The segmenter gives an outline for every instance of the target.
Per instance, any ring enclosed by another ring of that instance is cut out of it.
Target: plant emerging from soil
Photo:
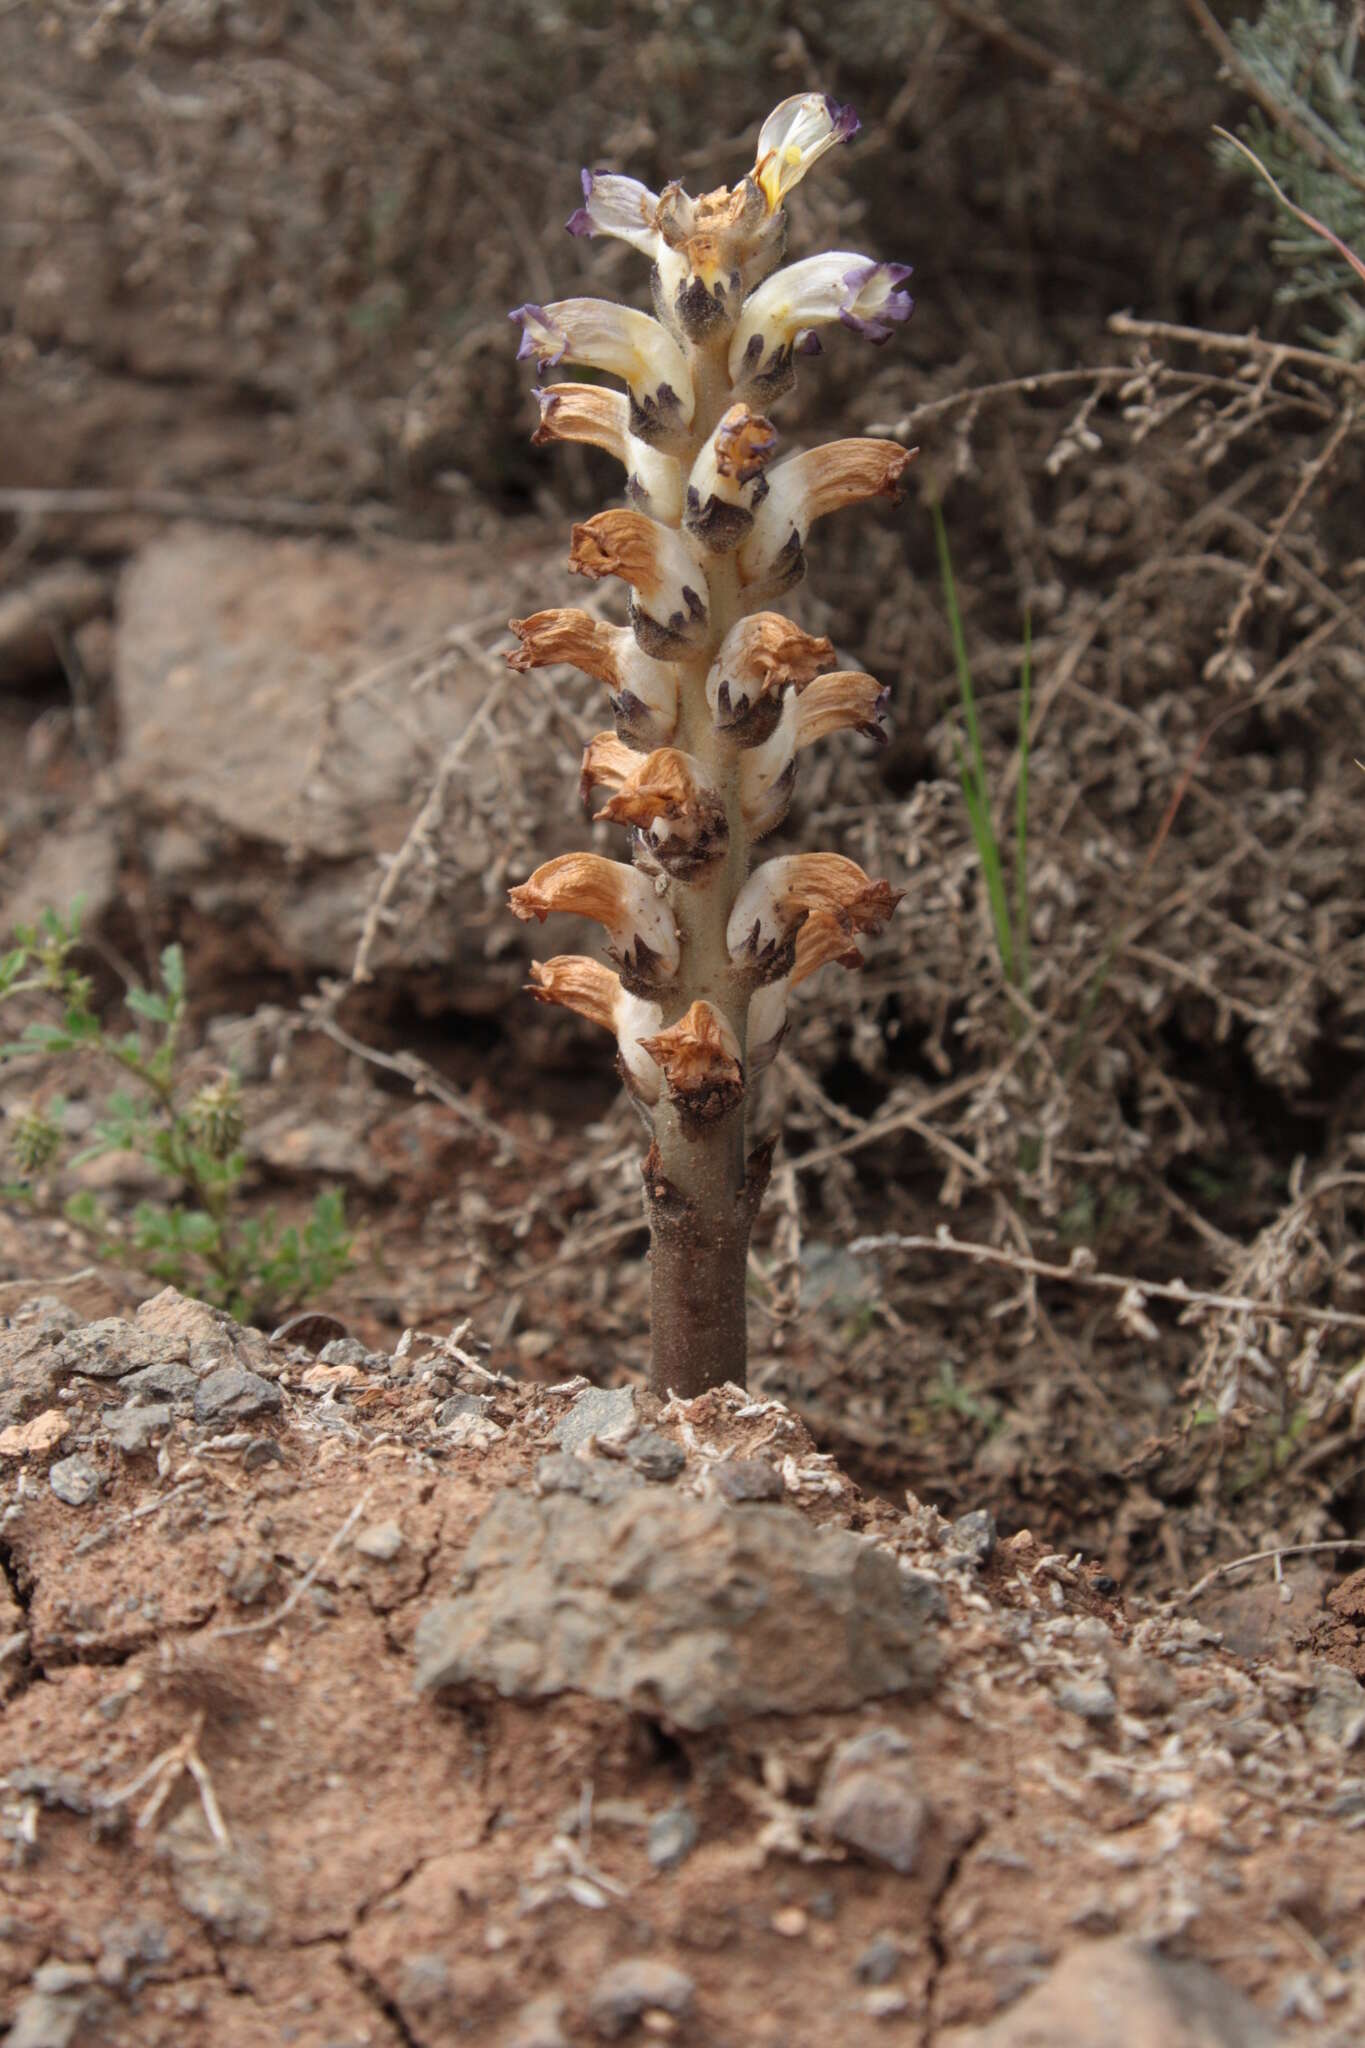
[[[92,983],[79,967],[80,905],[64,919],[48,908],[38,925],[17,930],[12,948],[0,956],[0,1002],[33,997],[54,1014],[28,1020],[19,1038],[0,1046],[0,1065],[37,1058],[69,1061],[81,1075],[92,1060],[115,1067],[127,1082],[106,1097],[87,1144],[70,1165],[127,1155],[153,1168],[167,1185],[168,1199],[142,1199],[127,1226],[88,1187],[68,1197],[64,1213],[96,1244],[100,1256],[121,1261],[246,1317],[266,1315],[324,1290],[348,1267],[351,1252],[340,1192],[319,1192],[303,1230],[279,1226],[272,1210],[259,1218],[243,1215],[239,1198],[247,1164],[243,1104],[236,1077],[226,1070],[194,1083],[187,1074],[183,1036],[188,1002],[182,948],[171,944],[161,953],[159,989],[131,988],[125,999],[139,1026],[121,1035],[111,1031],[96,1011]],[[37,1201],[64,1148],[67,1103],[50,1093],[11,1118],[8,1152],[20,1179],[0,1188],[9,1199]]]
[[[831,641],[808,634],[769,607],[804,576],[806,533],[825,512],[882,494],[894,498],[913,451],[892,440],[844,439],[772,463],[778,436],[766,409],[793,386],[795,356],[820,352],[820,331],[835,322],[878,344],[912,311],[905,266],[838,250],[778,269],[786,238],[785,197],[819,158],[857,132],[857,117],[821,94],[788,98],[762,124],[753,168],[737,185],[694,198],[673,182],[658,195],[630,177],[586,172],[572,234],[618,236],[650,260],[656,317],[588,297],[518,308],[522,354],[546,370],[568,361],[621,379],[624,392],[571,381],[540,389],[538,441],[586,441],[610,451],[626,468],[628,503],[574,527],[569,567],[590,580],[619,576],[630,588],[628,626],[570,607],[512,621],[514,669],[568,662],[607,685],[615,724],[585,749],[582,793],[608,792],[597,815],[630,831],[633,866],[588,852],[551,859],[510,894],[517,917],[543,920],[552,909],[584,915],[605,927],[614,967],[569,954],[533,966],[533,992],[613,1031],[624,1081],[653,1132],[643,1171],[651,1229],[652,1386],[686,1395],[745,1377],[747,1245],[774,1147],[752,1141],[754,1083],[780,1047],[791,993],[824,965],[861,966],[858,937],[879,932],[899,896],[838,852],[800,853],[751,865],[755,848],[787,815],[800,751],[841,728],[883,738],[886,694],[869,675],[838,668]]]

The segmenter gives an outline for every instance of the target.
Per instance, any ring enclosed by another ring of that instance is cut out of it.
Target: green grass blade
[[[1032,689],[1031,617],[1026,612],[1024,624],[1024,648],[1020,679],[1018,738],[1018,773],[1016,793],[1015,868],[1015,903],[1014,926],[1018,975],[1017,986],[1027,1000],[1031,985],[1028,844],[1030,737],[1029,729]]]

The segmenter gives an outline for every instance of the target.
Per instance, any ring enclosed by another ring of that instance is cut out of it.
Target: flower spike
[[[543,864],[521,885],[509,891],[509,904],[517,918],[542,922],[551,911],[575,912],[603,924],[627,989],[643,994],[676,976],[680,958],[678,932],[671,910],[640,871],[591,853],[567,853]]]
[[[573,954],[531,968],[531,991],[614,1032],[624,1081],[654,1135],[642,1167],[651,1234],[652,1392],[687,1398],[745,1374],[746,1252],[776,1140],[748,1143],[754,1081],[781,1045],[792,991],[824,965],[861,966],[860,935],[880,931],[899,893],[837,852],[795,853],[750,870],[756,844],[785,816],[802,750],[844,729],[882,739],[887,693],[873,677],[839,666],[833,645],[763,607],[801,575],[812,522],[840,506],[896,491],[914,451],[872,438],[843,440],[779,463],[767,404],[792,384],[794,355],[819,352],[822,328],[839,323],[878,343],[911,311],[906,268],[840,250],[783,268],[790,193],[819,161],[858,130],[856,115],[820,92],[785,98],[762,123],[751,168],[733,185],[694,196],[675,181],[655,190],[619,173],[585,171],[572,234],[614,236],[648,259],[655,318],[586,297],[518,308],[522,352],[544,372],[574,362],[621,381],[616,391],[591,378],[543,385],[536,442],[580,441],[606,449],[625,469],[626,504],[574,526],[569,568],[590,579],[621,578],[629,588],[628,626],[567,606],[512,621],[514,671],[568,661],[607,686],[616,725],[591,737],[582,758],[581,793],[599,820],[629,832],[631,864],[585,852],[559,855],[510,892],[513,912],[527,920],[561,909],[601,923],[618,970]]]

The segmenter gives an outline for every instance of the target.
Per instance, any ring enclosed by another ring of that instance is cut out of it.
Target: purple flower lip
[[[509,313],[508,318],[522,327],[522,336],[517,355],[517,361],[536,356],[542,369],[556,365],[563,360],[567,347],[567,339],[562,340],[556,353],[547,355],[542,353],[530,330],[530,322],[537,322],[548,331],[550,326],[543,306],[529,302]]]
[[[565,223],[566,231],[577,237],[592,237],[597,231],[586,205],[575,210]],[[590,201],[596,175],[585,167],[580,172],[581,189],[585,201]]]
[[[826,110],[832,124],[835,138],[838,142],[847,142],[862,129],[860,119],[851,105],[841,105],[826,94],[824,102]]]

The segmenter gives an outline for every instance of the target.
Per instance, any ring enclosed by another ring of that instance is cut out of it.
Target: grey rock
[[[609,1969],[595,1984],[589,1998],[588,2017],[599,2037],[613,2041],[628,2032],[645,2013],[658,2010],[679,2019],[691,2008],[695,1988],[692,1979],[682,1971],[660,1959],[643,1957],[627,1959]]]
[[[358,1531],[354,1539],[354,1547],[362,1556],[375,1561],[388,1563],[397,1558],[404,1546],[404,1537],[397,1522],[392,1519],[368,1525]]]
[[[1365,1691],[1351,1673],[1324,1660],[1315,1660],[1315,1690],[1304,1720],[1304,1730],[1321,1744],[1348,1752],[1358,1745],[1365,1734]]]
[[[141,1405],[130,1403],[120,1409],[104,1411],[102,1420],[111,1442],[127,1456],[135,1456],[150,1451],[153,1438],[171,1426],[173,1417],[171,1407],[166,1404]]]
[[[677,1476],[686,1466],[686,1455],[681,1445],[655,1429],[638,1432],[627,1447],[627,1460],[632,1468],[648,1481],[665,1482]]]
[[[69,1333],[61,1340],[58,1356],[66,1370],[99,1379],[122,1379],[134,1371],[175,1362],[189,1365],[189,1343],[181,1338],[167,1337],[141,1329],[123,1318],[112,1317],[95,1321]]]
[[[715,1498],[697,1499],[639,1485],[600,1505],[569,1494],[502,1493],[480,1522],[466,1550],[458,1597],[433,1606],[419,1624],[416,1640],[419,1690],[471,1685],[524,1699],[577,1690],[698,1731],[761,1713],[843,1709],[886,1694],[928,1688],[939,1658],[920,1600],[887,1553],[837,1527],[816,1527],[791,1509],[757,1506],[738,1513]]]
[[[780,1472],[767,1460],[759,1458],[727,1460],[713,1467],[710,1476],[712,1487],[725,1499],[734,1503],[773,1501],[782,1499],[784,1486]]]
[[[829,1835],[903,1875],[910,1875],[918,1864],[932,1812],[919,1786],[909,1742],[894,1729],[881,1726],[843,1743],[835,1750],[821,1784],[816,1807],[817,1822]]]
[[[348,1365],[362,1367],[369,1361],[370,1354],[366,1346],[358,1339],[346,1335],[329,1340],[324,1344],[317,1355],[320,1363],[331,1365]]]
[[[1058,1705],[1068,1712],[1095,1723],[1104,1723],[1113,1719],[1117,1708],[1116,1696],[1111,1686],[1104,1679],[1087,1682],[1065,1682],[1056,1687],[1054,1695]]]
[[[139,1306],[134,1318],[137,1328],[187,1340],[189,1363],[199,1378],[224,1365],[234,1364],[272,1379],[280,1369],[263,1332],[237,1324],[225,1311],[183,1295],[169,1287]]]
[[[6,2048],[73,2048],[73,2044],[92,2038],[92,2033],[109,2009],[109,2001],[96,1982],[93,1970],[86,1966],[51,1962],[41,1965],[33,1974],[30,1991],[21,2003],[6,2038]]]
[[[904,1961],[904,1952],[899,1943],[890,1935],[879,1935],[860,1952],[853,1964],[853,1975],[858,1982],[869,1985],[886,1985]]]
[[[192,1405],[199,1378],[190,1365],[173,1362],[149,1366],[130,1375],[121,1382],[122,1391],[141,1400],[165,1401],[180,1409]]]
[[[196,1807],[183,1809],[157,1837],[157,1851],[171,1866],[172,1886],[182,1907],[224,1938],[258,1945],[266,1939],[273,1923],[273,1911],[258,1859],[237,1839],[229,1849],[210,1839]]]
[[[55,1338],[38,1329],[20,1327],[0,1330],[0,1428],[26,1421],[51,1406],[67,1375],[60,1362]]]
[[[227,1419],[243,1420],[280,1410],[282,1398],[279,1386],[240,1366],[225,1365],[209,1373],[197,1386],[194,1397],[194,1414],[197,1422]]]
[[[77,1507],[87,1505],[97,1497],[101,1486],[100,1474],[93,1464],[82,1454],[77,1453],[54,1463],[49,1469],[49,1484],[56,1497],[68,1505]]]
[[[79,1327],[82,1320],[77,1310],[57,1296],[40,1295],[24,1300],[6,1321],[14,1327],[26,1326],[32,1334],[44,1336],[60,1335]]]
[[[543,1494],[571,1494],[590,1502],[602,1502],[618,1498],[640,1484],[639,1476],[622,1466],[601,1460],[584,1460],[563,1451],[543,1456],[537,1463],[535,1481],[538,1491]]]
[[[965,1555],[978,1564],[986,1564],[995,1549],[998,1535],[995,1519],[989,1509],[978,1509],[963,1514],[955,1519],[950,1528],[949,1540],[952,1550]]]
[[[462,1418],[479,1420],[488,1416],[494,1405],[492,1396],[456,1393],[448,1397],[436,1410],[435,1421],[438,1429],[447,1428]]]
[[[635,1420],[634,1393],[629,1387],[607,1389],[592,1387],[579,1394],[553,1431],[554,1438],[563,1450],[572,1452],[587,1442],[590,1437],[623,1433]]]
[[[475,659],[453,661],[442,688],[408,698],[396,680],[392,699],[405,705],[403,723],[371,692],[337,694],[339,648],[348,673],[381,664],[391,673],[442,637],[452,616],[486,613],[499,583],[486,558],[457,548],[415,560],[388,561],[362,546],[182,528],[140,549],[120,584],[114,684],[120,721],[119,796],[141,829],[141,843],[158,881],[267,956],[288,959],[301,972],[349,971],[386,822],[410,802],[415,743],[438,757],[485,701],[487,677]],[[528,948],[514,941],[505,958],[488,957],[490,840],[464,860],[457,837],[439,887],[414,887],[395,902],[372,963],[378,968],[432,969],[467,990],[470,1008],[508,995],[523,978]],[[475,813],[500,794],[492,748],[469,754],[467,789]],[[306,788],[324,717],[331,718],[320,802]],[[290,888],[271,888],[268,880],[290,858]],[[560,833],[567,847],[572,824],[566,815]]]
[[[672,1869],[681,1864],[695,1846],[698,1836],[697,1822],[688,1808],[681,1806],[665,1810],[650,1822],[647,1839],[647,1855],[651,1866],[657,1869]]]
[[[1127,1936],[1079,1944],[1058,1961],[1046,1980],[985,2026],[950,2029],[936,2037],[940,2048],[1285,2048],[1284,2039],[1242,1995],[1202,1963],[1169,1959],[1154,1948]]]

